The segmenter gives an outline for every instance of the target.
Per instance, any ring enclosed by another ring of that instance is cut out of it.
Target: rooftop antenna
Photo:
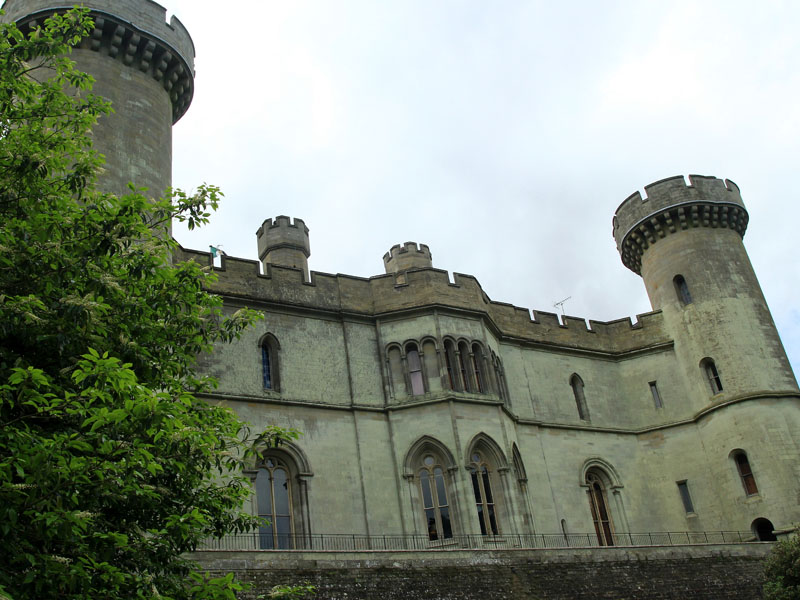
[[[572,298],[570,296],[558,302],[553,303],[554,308],[558,309],[560,308],[562,316],[565,316],[564,307],[565,302]]]

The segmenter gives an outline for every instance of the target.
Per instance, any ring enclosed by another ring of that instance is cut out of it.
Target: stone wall
[[[459,551],[379,553],[291,552],[287,553],[241,552],[203,552],[196,555],[204,567],[216,573],[235,571],[240,579],[253,585],[240,599],[251,600],[268,593],[272,586],[308,581],[318,587],[314,600],[473,600],[516,600],[645,599],[750,600],[761,597],[762,563],[772,544],[756,543],[744,545],[542,550],[501,551],[477,553]]]

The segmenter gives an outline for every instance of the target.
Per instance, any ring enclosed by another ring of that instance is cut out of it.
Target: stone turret
[[[402,245],[394,245],[383,257],[386,274],[396,274],[398,283],[405,283],[405,273],[410,270],[417,269],[432,268],[432,256],[429,247],[423,243],[418,245],[414,242],[407,242]]]
[[[696,398],[720,401],[766,391],[797,390],[797,384],[761,289],[743,244],[748,218],[738,187],[732,181],[692,175],[688,187],[681,175],[645,186],[646,198],[636,191],[619,206],[613,221],[613,231],[623,263],[643,278],[653,309],[663,311],[666,326],[675,340],[675,352],[686,373],[687,381],[694,382]]]
[[[81,0],[80,4],[90,9],[90,15],[94,22],[94,30],[70,55],[79,69],[92,75],[96,81],[93,92],[111,100],[114,113],[102,117],[93,129],[94,148],[106,156],[106,167],[99,186],[106,191],[118,194],[126,193],[128,182],[147,188],[153,197],[160,196],[171,184],[172,126],[187,110],[192,100],[194,85],[194,47],[190,36],[180,21],[174,16],[167,24],[165,8],[150,0]],[[74,3],[49,0],[6,0],[3,7],[7,14],[2,19],[17,22],[23,33],[57,12],[63,12]]]
[[[303,271],[305,281],[309,281],[308,259],[310,252],[309,230],[302,219],[295,218],[292,223],[288,216],[279,216],[274,219],[267,219],[257,231],[257,238],[259,258],[263,262],[265,273],[270,265],[275,265],[296,268]]]

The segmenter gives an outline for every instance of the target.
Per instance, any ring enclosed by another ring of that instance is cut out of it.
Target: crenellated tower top
[[[697,175],[689,175],[690,185],[686,185],[683,175],[660,180],[645,187],[646,196],[644,199],[638,191],[631,195],[618,207],[613,222],[613,234],[624,265],[637,274],[641,274],[642,255],[652,245],[669,234],[682,230],[699,227],[728,228],[737,231],[743,238],[749,218],[737,186],[732,181]]]
[[[394,245],[383,257],[386,274],[401,274],[413,269],[432,268],[432,256],[429,247],[424,244],[418,244],[414,242],[407,242],[402,245]]]
[[[310,249],[309,230],[302,219],[296,218],[292,221],[289,217],[284,215],[273,218],[266,219],[256,232],[259,257],[263,264],[266,273],[269,264],[301,269],[307,282],[309,275],[307,259],[310,255]]]

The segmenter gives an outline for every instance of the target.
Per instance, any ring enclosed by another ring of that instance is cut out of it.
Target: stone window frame
[[[711,389],[712,395],[716,395],[722,393],[724,388],[721,380],[721,376],[714,360],[709,357],[705,357],[700,362],[701,369]]]
[[[585,385],[582,378],[577,373],[573,372],[569,379],[569,384],[573,392],[573,394],[579,419],[583,421],[590,422],[590,417],[584,389]]]
[[[581,469],[579,485],[585,489],[590,506],[590,517],[594,525],[595,523],[594,516],[591,511],[594,506],[592,494],[592,484],[595,480],[592,476],[599,478],[604,494],[605,505],[607,512],[610,532],[599,530],[595,524],[595,530],[598,537],[598,544],[602,546],[607,541],[615,541],[616,532],[630,531],[622,495],[623,486],[616,470],[611,463],[598,456],[593,456],[585,460]]]
[[[676,483],[684,510],[687,516],[693,516],[697,515],[694,505],[690,490],[689,491],[688,480],[687,479],[676,481]]]
[[[260,367],[262,388],[266,392],[280,392],[280,344],[276,336],[269,332],[263,335],[259,340],[258,344],[260,357]]]
[[[473,509],[477,517],[481,535],[502,535],[503,531],[502,525],[506,511],[508,487],[507,478],[510,468],[505,456],[500,448],[492,437],[481,431],[473,437],[468,444],[465,456],[465,468],[469,474]]]
[[[735,465],[738,476],[742,484],[746,497],[756,497],[760,495],[759,489],[755,478],[753,469],[746,451],[740,448],[738,448],[730,452],[729,456]]]
[[[408,481],[414,521],[418,533],[428,535],[429,541],[438,544],[445,543],[456,536],[460,529],[456,477],[457,467],[452,454],[442,442],[430,436],[425,435],[418,439],[410,448],[406,455],[403,477]],[[427,476],[433,502],[433,506],[426,506],[424,485],[422,481],[422,476]],[[440,471],[442,485],[446,497],[443,504],[437,484],[437,470]],[[446,508],[449,522],[449,531],[447,530],[441,508]],[[433,530],[430,520],[433,515]],[[425,462],[429,457],[434,460]]]
[[[693,303],[693,299],[689,289],[688,285],[684,276],[678,273],[673,279],[673,282],[678,300],[683,307]]]
[[[278,448],[262,448],[258,452],[252,468],[245,470],[244,474],[250,478],[254,493],[251,497],[251,514],[259,515],[259,503],[257,493],[257,479],[260,472],[267,469],[267,465],[270,460],[275,464],[287,471],[288,494],[291,512],[291,534],[287,540],[290,549],[299,549],[311,546],[311,527],[309,505],[309,480],[314,475],[305,453],[296,445],[290,442],[285,442]],[[272,533],[262,532],[260,527],[254,539],[255,549],[262,549],[262,535],[273,535],[273,542],[278,541],[278,535],[276,531]]]
[[[653,399],[654,407],[657,409],[663,409],[664,407],[663,399],[661,395],[660,391],[657,385],[657,381],[649,381],[648,383],[651,393]]]

